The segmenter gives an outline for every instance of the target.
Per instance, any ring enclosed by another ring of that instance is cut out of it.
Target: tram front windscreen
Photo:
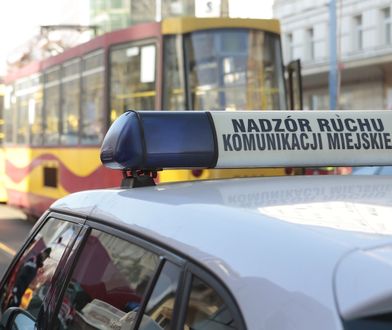
[[[184,35],[167,36],[164,45],[164,109],[172,110],[179,109],[211,110],[282,110],[287,108],[285,94],[284,76],[280,40],[279,35],[259,30],[243,29],[215,29],[192,32]]]

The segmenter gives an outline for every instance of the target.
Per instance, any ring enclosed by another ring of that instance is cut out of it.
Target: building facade
[[[163,18],[167,17],[184,16],[198,16],[207,17],[228,16],[229,4],[229,0],[137,0],[115,0],[111,1],[105,0],[90,0],[90,19],[91,23],[100,27],[100,33],[103,33],[127,27],[133,24],[155,21],[159,21]]]
[[[336,16],[337,22],[336,33],[338,72],[338,109],[392,109],[392,4],[390,0],[335,0],[336,4]],[[329,55],[330,17],[329,12],[330,0],[275,0],[273,11],[275,17],[281,20],[284,60],[288,62],[293,59],[300,58],[302,65],[304,96],[304,104],[306,109],[329,109],[328,77],[330,60]]]

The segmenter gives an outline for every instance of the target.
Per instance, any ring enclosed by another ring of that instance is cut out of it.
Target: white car
[[[103,142],[101,158],[106,165],[123,171],[125,177],[120,188],[80,192],[58,200],[39,221],[2,280],[0,296],[3,329],[92,329],[269,329],[329,329],[386,329],[391,327],[392,297],[392,177],[368,176],[297,176],[265,178],[244,178],[154,185],[153,177],[159,168],[289,166],[348,166],[386,164],[392,160],[392,113],[374,112],[127,112],[114,123]],[[335,118],[341,118],[342,131]]]

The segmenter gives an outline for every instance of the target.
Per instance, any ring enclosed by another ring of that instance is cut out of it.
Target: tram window
[[[219,46],[223,53],[231,54],[240,52],[248,47],[248,43],[247,38],[241,38],[243,35],[243,31],[233,31],[229,33],[222,33],[222,38],[218,41],[220,41],[220,45]]]
[[[62,68],[62,81],[61,86],[62,90],[61,123],[61,131],[60,140],[62,145],[76,145],[79,141],[79,119],[80,97],[80,60],[73,60],[64,64]]]
[[[0,148],[3,144],[4,138],[4,112],[3,112],[4,96],[3,91],[0,91]]]
[[[15,90],[16,104],[16,144],[25,144],[29,143],[29,136],[28,113],[28,105],[29,95],[25,92],[31,87],[29,79],[24,79],[17,82]]]
[[[199,31],[185,35],[185,63],[187,71],[187,84],[189,86],[190,104],[191,109],[231,110],[242,109],[266,109],[277,110],[286,108],[284,93],[284,81],[280,51],[279,37],[262,31],[243,29],[220,29],[208,31]]]
[[[45,117],[44,140],[44,144],[49,145],[57,145],[59,142],[59,117],[60,95],[60,71],[58,67],[45,73],[45,91],[44,95],[45,99],[44,103],[45,105]]]
[[[184,66],[182,65],[183,61],[183,49],[182,36],[175,36],[171,35],[169,36],[165,36],[164,43],[164,54],[163,77],[164,81],[163,86],[163,108],[167,110],[186,110],[186,96],[184,84]]]
[[[16,110],[16,105],[15,90],[13,86],[14,85],[10,85],[5,88],[4,103],[4,124],[5,142],[8,143],[13,143],[14,141],[14,122]]]
[[[111,109],[110,119],[113,121],[121,114],[125,111],[130,109],[137,110],[153,110],[155,107],[155,78],[156,46],[152,43],[143,45],[128,44],[113,48],[110,57],[110,70],[111,74],[110,81]],[[149,67],[154,68],[152,72],[146,69]]]
[[[6,142],[22,144],[29,144],[38,145],[42,143],[42,77],[39,75],[34,75],[16,82],[15,86],[8,86],[5,93],[4,106],[5,130]]]
[[[82,86],[82,102],[81,125],[81,144],[88,145],[98,144],[102,141],[105,127],[104,105],[103,100],[104,72],[103,59],[104,61],[103,51],[96,53],[90,54],[83,59]]]
[[[29,100],[29,120],[31,135],[31,144],[35,146],[42,145],[43,141],[42,142],[43,124],[43,117],[42,108],[43,104],[42,101],[43,89],[42,76],[36,76],[34,80],[33,90]]]
[[[17,144],[25,144],[29,143],[29,139],[28,112],[28,98],[25,96],[18,96],[16,105],[17,103],[16,122],[17,120],[16,129],[16,140]]]

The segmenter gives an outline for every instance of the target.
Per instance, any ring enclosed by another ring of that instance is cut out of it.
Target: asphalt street
[[[33,223],[27,220],[25,215],[21,211],[3,204],[0,204],[0,278],[2,277],[13,257],[24,241],[33,225]]]

